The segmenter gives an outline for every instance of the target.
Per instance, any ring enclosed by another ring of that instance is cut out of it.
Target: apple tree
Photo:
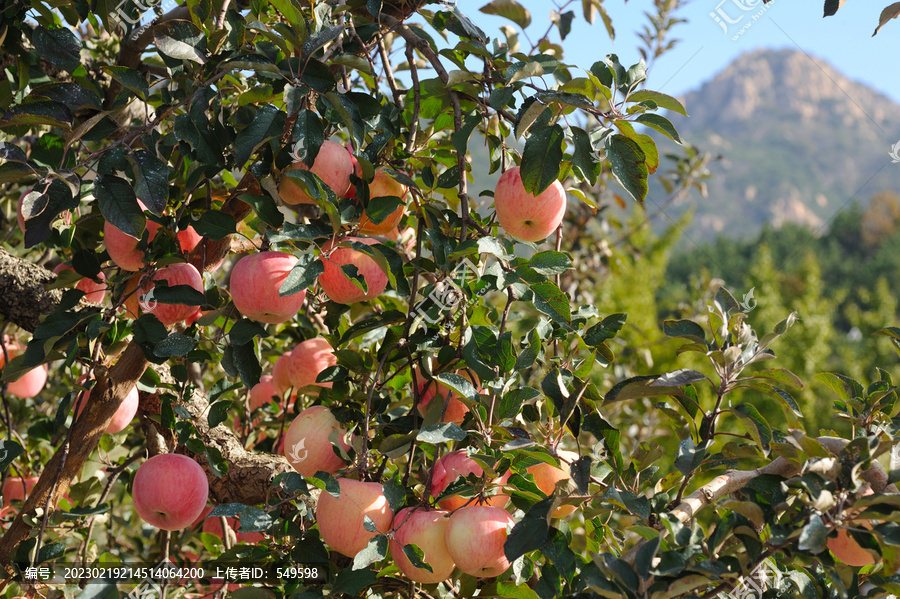
[[[671,47],[678,2],[653,1],[639,47],[627,61],[599,49],[586,70],[566,60],[565,41],[577,19],[595,25],[603,47],[614,28],[600,0],[538,8],[548,27],[532,37],[530,10],[516,0],[493,0],[473,12],[449,2],[190,0],[184,3],[19,0],[0,10],[2,239],[0,270],[2,532],[0,554],[6,596],[114,595],[116,581],[42,580],[28,568],[143,563],[259,565],[289,573],[250,585],[188,575],[161,587],[166,595],[441,597],[713,597],[757,589],[759,596],[841,597],[895,591],[900,557],[894,452],[896,389],[883,370],[867,386],[835,372],[819,375],[835,394],[835,431],[805,431],[792,391],[805,383],[784,369],[766,365],[797,316],[789,313],[773,331],[754,332],[748,310],[721,288],[704,309],[661,324],[679,368],[654,373],[641,359],[640,332],[628,327],[628,296],[621,312],[600,313],[592,299],[623,261],[641,262],[642,229],[617,210],[640,209],[654,180],[670,202],[704,183],[706,157],[693,146],[660,157],[657,140],[683,141],[665,114],[687,112],[678,100],[649,87],[647,65]],[[483,13],[509,20],[498,32],[483,30]]]

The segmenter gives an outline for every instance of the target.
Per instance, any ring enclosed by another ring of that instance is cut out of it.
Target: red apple
[[[353,165],[348,151],[339,143],[327,140],[322,144],[311,169],[302,160],[294,163],[286,170],[308,170],[319,177],[340,198],[346,194],[351,185],[349,177],[353,170]],[[284,203],[289,205],[304,204],[315,204],[315,200],[303,191],[301,187],[283,173],[279,189],[279,192]]]
[[[494,201],[498,222],[503,229],[515,238],[525,241],[541,241],[554,232],[562,221],[566,208],[566,193],[559,181],[555,181],[537,197],[525,191],[518,167],[512,167],[501,176],[495,188]]]
[[[321,491],[316,512],[316,518],[322,540],[334,550],[348,557],[353,557],[367,546],[368,541],[379,533],[389,533],[393,515],[384,494],[382,485],[372,482],[363,482],[350,479],[338,479],[340,490],[340,497],[336,498],[326,491]],[[364,516],[368,516],[374,522],[377,532],[368,532],[364,526]]]
[[[135,512],[144,520],[159,529],[173,531],[189,527],[202,512],[206,504],[209,492],[207,478],[202,468],[191,458],[178,454],[160,454],[150,458],[139,467],[134,477],[132,494]]]
[[[154,281],[166,281],[169,287],[180,285],[188,285],[202,294],[204,290],[202,277],[198,270],[191,263],[175,263],[157,270],[151,278],[150,282],[146,283],[142,291],[138,291],[129,298],[132,303],[128,311],[134,310],[133,302],[137,301],[139,306],[144,312],[153,314],[167,327],[183,321],[195,314],[198,306],[190,305],[160,303],[153,298]]]
[[[440,510],[405,508],[394,517],[394,532],[390,542],[390,551],[395,563],[402,573],[412,581],[425,584],[438,583],[449,578],[456,566],[446,546],[446,531],[448,523],[448,512]],[[424,553],[423,561],[431,567],[431,572],[424,568],[415,567],[403,551],[403,545],[414,544]]]
[[[385,290],[388,280],[387,275],[372,257],[351,247],[337,247],[332,249],[333,245],[329,242],[323,246],[321,259],[324,266],[324,271],[318,278],[319,285],[329,298],[337,303],[348,304],[359,302],[377,297]],[[367,291],[365,292],[351,279],[340,268],[345,265],[353,265],[366,282]],[[370,245],[378,244],[376,240],[363,238],[349,237],[342,240],[349,243],[355,241]]]
[[[346,441],[347,431],[336,419],[328,408],[323,406],[313,406],[304,410],[294,419],[285,436],[284,455],[300,475],[311,476],[321,470],[332,474],[344,466],[344,460],[336,454],[329,438],[333,431],[337,432],[338,442],[345,452],[352,446]]]
[[[48,369],[45,363],[28,371],[15,381],[8,383],[7,392],[19,398],[26,399],[34,397],[45,387]]]
[[[417,377],[420,396],[418,407],[419,413],[424,417],[432,400],[437,396],[442,405],[447,402],[447,407],[441,422],[452,422],[461,425],[465,416],[469,411],[468,406],[460,400],[458,395],[445,385],[432,380],[427,380],[421,375]],[[459,369],[455,373],[469,380],[480,393],[480,382],[476,376],[465,369]],[[449,394],[449,402],[446,400]]]
[[[466,477],[472,473],[478,477],[483,476],[484,472],[477,462],[468,456],[464,450],[460,450],[444,455],[435,463],[430,492],[431,496],[435,498],[460,477]],[[442,509],[450,511],[460,508],[471,500],[460,496],[453,495],[443,499],[437,503]],[[492,506],[503,507],[507,504],[509,496],[499,491],[498,493],[486,499],[486,504]],[[511,473],[508,472],[499,478],[494,480],[494,484],[503,485]]]
[[[111,434],[117,433],[125,429],[131,422],[135,416],[139,405],[139,396],[136,386],[132,388],[120,404],[105,432]],[[84,392],[84,395],[80,402],[76,417],[80,415],[88,404],[90,397],[90,390]],[[79,384],[84,384],[84,376],[79,380]]]
[[[348,143],[347,148],[347,152],[349,153],[352,166],[352,173],[359,177],[363,175],[358,161],[353,153],[352,147]],[[356,187],[351,183],[343,198],[356,199]]]
[[[24,477],[14,476],[10,475],[6,480],[0,492],[2,495],[4,507],[8,507],[13,500],[20,500],[24,501],[39,479],[39,476]]]
[[[138,248],[139,240],[124,233],[109,222],[104,222],[104,242],[111,260],[123,270],[138,271],[143,267],[144,252]],[[149,235],[148,241],[153,241],[160,225],[148,219],[145,224]],[[148,207],[139,199],[138,204],[142,211],[146,211]]]
[[[316,380],[321,372],[327,368],[337,364],[337,359],[334,354],[334,350],[324,338],[318,337],[303,341],[290,352],[279,358],[273,370],[273,382],[277,391],[284,392],[287,388],[300,389],[313,385],[332,389],[332,382],[317,383]]]
[[[196,247],[203,239],[192,226],[188,225],[186,229],[182,230],[177,233],[177,237],[182,254],[187,254],[194,250]]]
[[[571,478],[570,475],[569,465],[579,458],[579,454],[565,450],[558,450],[557,453],[561,460],[561,467],[557,467],[551,464],[544,462],[538,464],[527,468],[527,472],[532,474],[539,489],[547,495],[552,495],[556,487],[557,482]],[[562,505],[555,510],[553,514],[553,518],[563,518],[575,511],[576,507],[572,505]]]
[[[383,168],[378,168],[375,173],[373,181],[369,185],[369,194],[370,200],[378,197],[395,196],[405,200],[408,188],[389,175]],[[366,213],[361,216],[359,223],[359,233],[370,235],[386,235],[395,228],[406,213],[406,207],[405,203],[400,206],[382,222],[377,224],[370,220]]]
[[[283,252],[269,251],[245,256],[236,264],[231,274],[229,288],[236,309],[246,317],[265,323],[280,323],[288,321],[296,315],[302,306],[305,296],[305,291],[285,296],[279,296],[279,290],[298,260],[295,256]]]
[[[101,281],[99,284],[90,278],[86,277],[81,278],[76,285],[76,289],[83,291],[85,293],[84,300],[93,303],[102,303],[106,292],[106,278],[103,272],[99,271],[98,277]],[[57,274],[63,271],[70,271],[75,272],[73,268],[65,264],[60,264],[52,271]]]
[[[264,375],[260,377],[260,382],[250,390],[250,396],[249,407],[251,412],[273,401],[281,401],[281,395],[276,391],[272,375]]]
[[[493,577],[502,574],[511,565],[504,554],[504,543],[514,523],[513,519],[504,509],[494,506],[468,506],[456,511],[450,516],[446,531],[446,540],[449,553],[459,569],[464,573],[477,577]]]

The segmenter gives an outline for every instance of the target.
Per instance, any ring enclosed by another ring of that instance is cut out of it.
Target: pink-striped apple
[[[448,487],[460,477],[468,477],[471,473],[478,477],[483,476],[484,472],[481,466],[477,462],[467,455],[464,450],[458,450],[447,454],[438,459],[434,467],[430,492],[432,497],[436,498]],[[438,504],[442,509],[450,511],[460,508],[471,500],[454,494],[440,500]],[[504,507],[509,500],[509,496],[499,491],[495,494],[486,498],[485,505]],[[508,472],[491,482],[497,485],[503,485],[511,474]],[[475,504],[474,500],[470,505]]]
[[[433,380],[427,380],[421,375],[417,377],[420,396],[418,411],[424,417],[432,400],[437,397],[441,405],[447,404],[443,417],[440,421],[461,424],[469,410],[468,406],[460,400],[458,395],[443,383],[439,383]],[[480,382],[477,376],[465,369],[460,369],[454,373],[468,379],[480,393]],[[447,400],[449,394],[449,402]]]
[[[139,247],[139,239],[129,236],[107,221],[104,225],[104,242],[111,260],[123,270],[134,271],[140,270],[143,266],[144,253]],[[145,224],[148,232],[148,241],[152,241],[160,228],[159,224],[148,219]],[[142,211],[146,211],[148,207],[139,199],[138,204]]]
[[[344,196],[350,187],[350,175],[353,171],[353,165],[348,151],[339,143],[327,140],[322,144],[311,168],[308,168],[304,162],[298,161],[289,166],[282,175],[279,191],[282,201],[286,204],[292,205],[301,204],[315,204],[315,200],[310,196],[285,173],[290,170],[308,170],[319,177],[339,198]]]
[[[119,406],[105,432],[111,434],[117,433],[125,429],[131,422],[136,414],[139,404],[139,395],[136,387],[132,387]],[[76,417],[80,415],[88,404],[90,398],[91,390],[85,391],[77,410]],[[84,384],[84,377],[80,377],[79,384]]]
[[[504,545],[509,532],[514,524],[512,517],[502,508],[494,506],[467,506],[456,511],[450,516],[446,531],[447,548],[451,557],[462,572],[479,578],[494,577],[503,573],[511,565],[505,556]]]
[[[246,317],[262,322],[275,324],[286,322],[295,316],[301,308],[306,295],[305,291],[284,296],[279,295],[279,290],[298,260],[294,255],[276,251],[268,251],[247,255],[237,262],[231,274],[229,287],[233,303],[238,311]]]
[[[448,522],[448,512],[442,510],[403,508],[394,518],[394,532],[390,542],[390,552],[396,565],[404,575],[412,581],[424,584],[438,583],[449,578],[456,566],[446,546],[446,530]],[[424,568],[415,567],[403,551],[403,545],[414,544],[424,553],[422,561],[430,566],[431,572]]]
[[[101,282],[97,282],[90,278],[86,277],[79,279],[75,287],[85,293],[84,300],[88,302],[97,303],[102,303],[106,292],[106,278],[102,270],[97,275]],[[75,272],[73,268],[65,264],[60,264],[52,270],[56,274],[66,271]]]
[[[180,284],[189,286],[202,294],[204,290],[202,277],[198,270],[191,263],[174,263],[159,269],[155,272],[150,281],[145,282],[144,287],[130,296],[126,302],[129,312],[139,309],[146,313],[152,313],[167,327],[183,321],[195,314],[197,310],[197,305],[171,304],[159,303],[154,297],[154,281],[167,281],[169,288]]]
[[[324,271],[318,278],[319,285],[329,298],[336,303],[349,304],[371,299],[377,297],[385,290],[388,280],[387,275],[372,257],[351,247],[337,247],[333,249],[330,240],[322,248],[322,260],[324,267]],[[363,291],[355,282],[345,274],[341,267],[347,265],[355,267],[366,283],[367,290]],[[359,242],[369,245],[377,244],[377,240],[364,238],[349,237],[342,240],[346,242]]]
[[[134,509],[139,516],[148,523],[161,529],[171,531],[183,529],[191,525],[205,508],[209,493],[207,477],[202,468],[192,458],[179,454],[159,454],[148,459],[139,467],[134,477],[132,493]]]
[[[571,478],[570,474],[569,465],[579,458],[579,454],[565,450],[557,450],[557,454],[561,460],[561,467],[557,467],[551,464],[543,462],[527,468],[527,472],[532,474],[539,489],[548,496],[554,492],[557,482]],[[557,518],[563,518],[575,511],[576,506],[570,505],[562,505],[555,510],[552,517]]]
[[[406,213],[405,199],[407,192],[407,187],[396,180],[382,168],[378,168],[375,173],[373,181],[369,185],[369,194],[370,200],[380,197],[392,196],[401,198],[404,202],[381,222],[376,224],[364,213],[359,220],[359,233],[369,235],[386,235],[395,228]]]
[[[554,181],[550,186],[536,197],[526,191],[521,179],[519,167],[512,167],[501,176],[495,188],[494,201],[498,222],[505,231],[517,239],[533,242],[543,240],[557,229],[564,216],[567,202],[565,189],[558,181]]]
[[[318,337],[302,341],[291,351],[282,355],[276,362],[273,372],[273,381],[276,391],[283,394],[288,388],[301,389],[310,386],[332,388],[332,382],[317,383],[316,380],[322,371],[337,364],[337,359],[334,354],[334,350],[324,338]]]
[[[381,484],[370,482],[363,482],[350,479],[338,479],[341,495],[337,498],[323,490],[319,498],[316,513],[316,519],[322,540],[332,549],[348,557],[353,557],[367,546],[368,541],[379,533],[385,534],[389,532],[394,514],[390,508]],[[366,515],[375,524],[376,532],[369,532],[364,525]]]
[[[320,471],[334,473],[345,465],[344,460],[335,453],[330,436],[335,432],[340,446],[346,453],[351,447],[346,439],[347,431],[326,406],[313,406],[304,410],[294,419],[285,436],[285,456],[298,473],[304,476],[311,476]]]
[[[45,363],[28,371],[15,381],[8,383],[7,392],[19,398],[26,399],[35,397],[46,385],[48,369]]]

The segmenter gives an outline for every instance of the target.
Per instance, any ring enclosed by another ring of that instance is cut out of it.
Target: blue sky
[[[865,2],[854,0],[846,3],[834,17],[822,18],[823,0],[774,0],[765,5],[758,0],[691,0],[678,14],[689,21],[673,28],[674,36],[682,41],[652,67],[647,87],[677,96],[696,88],[725,67],[740,54],[760,48],[791,48],[804,51],[815,61],[824,60],[852,79],[863,82],[900,102],[900,79],[896,63],[900,20],[890,21],[876,36],[872,37],[880,12],[891,1]],[[605,5],[611,16],[616,30],[616,40],[612,43],[599,20],[591,27],[582,18],[580,1],[573,2],[567,10],[575,10],[577,17],[564,44],[567,63],[586,68],[609,53],[616,53],[624,65],[638,61],[636,32],[646,20],[642,13],[652,6],[647,0],[606,0]],[[503,18],[483,14],[478,11],[488,0],[458,0],[458,7],[491,35],[497,35],[499,25],[511,23]],[[532,23],[527,32],[535,39],[547,28],[549,12],[556,4],[549,0],[519,0],[531,11]],[[721,20],[738,21],[728,25],[727,34],[709,14],[716,12]],[[743,26],[751,22],[750,26],[734,40]],[[523,50],[530,47],[522,37]],[[751,19],[763,10],[755,22]],[[558,42],[558,34],[550,38]]]

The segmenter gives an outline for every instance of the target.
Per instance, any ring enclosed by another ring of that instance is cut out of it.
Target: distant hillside
[[[892,164],[888,151],[900,138],[900,106],[882,94],[842,74],[821,59],[793,50],[761,50],[743,55],[701,87],[682,98],[690,117],[671,115],[683,138],[722,159],[710,167],[716,178],[709,183],[709,198],[694,196],[667,211],[675,214],[696,205],[695,218],[688,233],[695,239],[711,239],[720,234],[726,237],[745,237],[755,233],[767,222],[777,226],[786,222],[806,223],[818,229],[853,198],[866,205],[874,192],[884,189],[900,191],[900,164]],[[654,191],[655,199],[663,197],[658,186]]]

